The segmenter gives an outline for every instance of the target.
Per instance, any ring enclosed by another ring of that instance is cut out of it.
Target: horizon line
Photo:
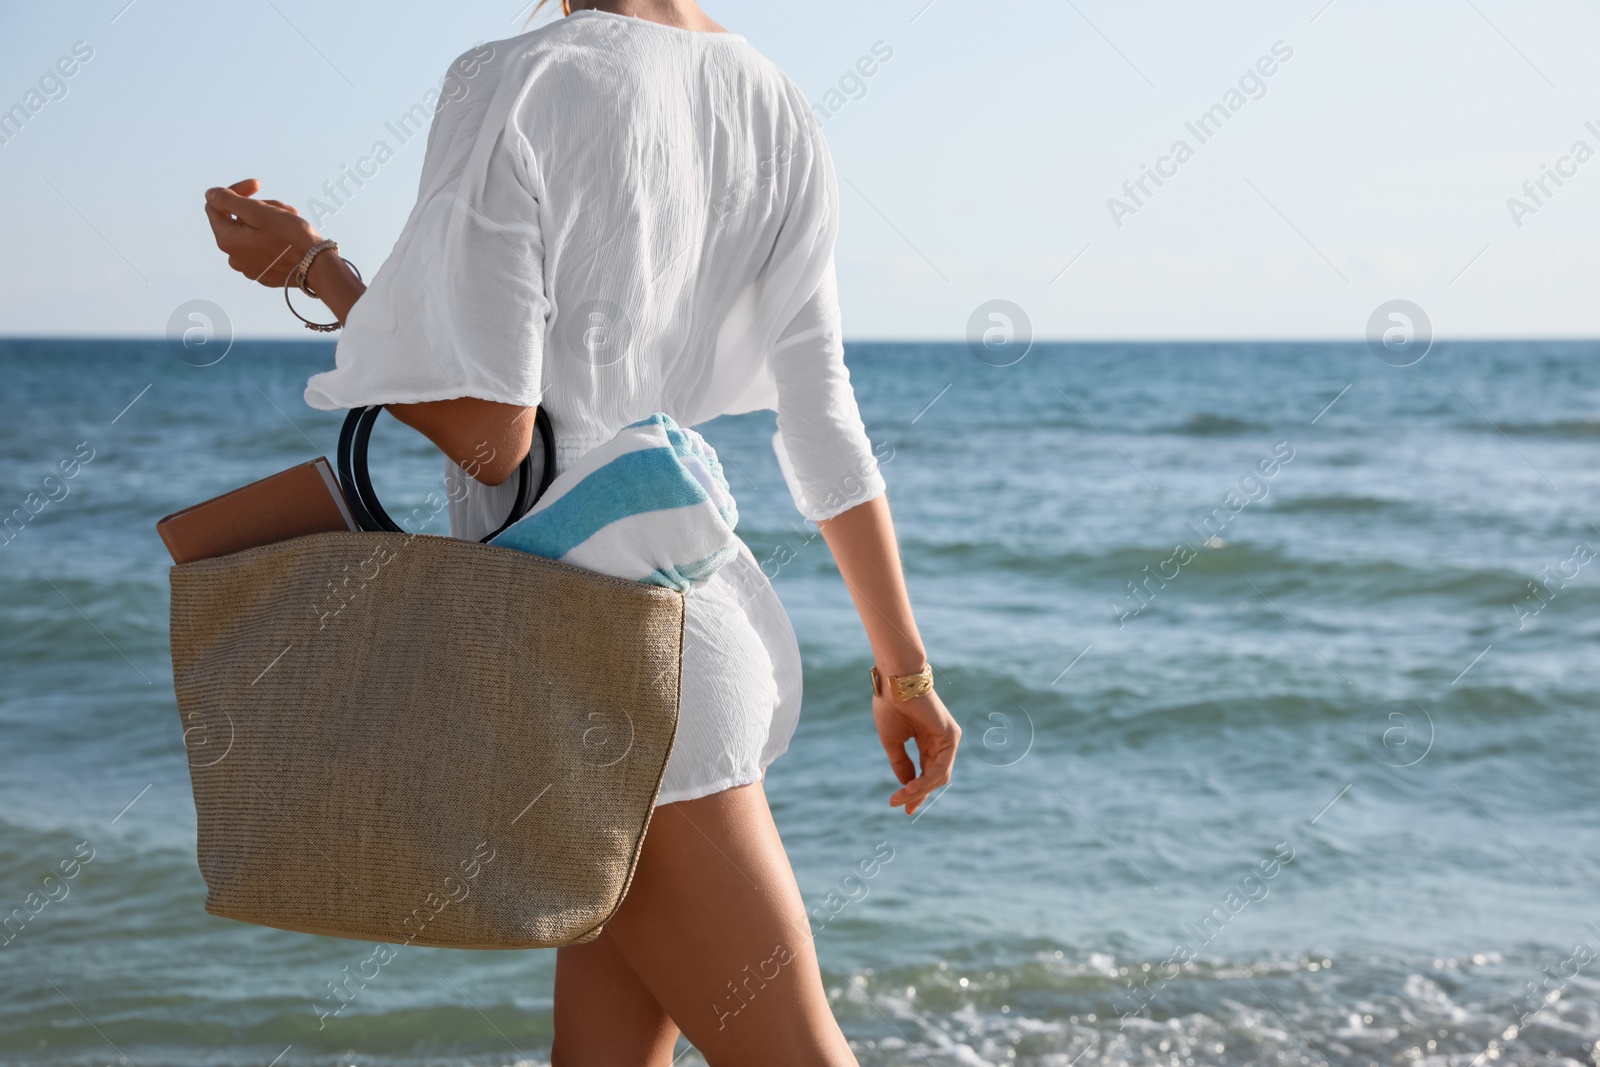
[[[1224,344],[1255,345],[1293,344],[1316,345],[1362,345],[1367,343],[1364,337],[1344,338],[1317,336],[1292,337],[1188,336],[1153,336],[1033,338],[1030,346],[1091,345],[1148,345],[1171,344],[1213,345]],[[1435,336],[1432,342],[1434,346],[1464,343],[1600,343],[1600,335],[1551,334],[1547,335],[1467,335],[1445,338]],[[119,342],[159,342],[168,340],[164,334],[14,334],[0,333],[0,343],[13,341],[82,342],[106,341]],[[846,337],[844,345],[894,344],[899,345],[965,345],[969,340],[961,337]],[[270,343],[316,345],[337,344],[337,338],[266,334],[233,337],[232,343]]]

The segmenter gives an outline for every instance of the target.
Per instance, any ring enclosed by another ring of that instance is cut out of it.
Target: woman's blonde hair
[[[526,26],[531,25],[541,9],[550,1],[548,0],[538,0],[524,25]],[[563,16],[571,15],[571,0],[563,0],[561,5]]]

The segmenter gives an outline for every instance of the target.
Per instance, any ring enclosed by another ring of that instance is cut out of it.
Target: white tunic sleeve
[[[351,311],[336,350],[336,369],[310,378],[304,397],[313,408],[329,409],[471,397],[525,406],[539,404],[548,303],[544,282],[544,245],[539,222],[539,199],[523,136],[513,121],[494,121],[488,91],[440,106],[430,131],[419,197],[392,252]]]
[[[797,508],[808,520],[823,521],[885,492],[885,484],[859,412],[844,357],[834,261],[831,256],[815,291],[780,337],[770,357],[777,388],[777,432],[773,445]]]

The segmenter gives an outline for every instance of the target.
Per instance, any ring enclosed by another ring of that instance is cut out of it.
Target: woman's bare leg
[[[856,1067],[857,1063],[828,1006],[801,897],[759,782],[703,798],[662,806],[654,814],[628,896],[599,941],[609,941],[642,986],[713,1067],[804,1065],[808,1067]],[[597,1019],[621,1030],[618,1012],[639,1010],[635,992],[622,983],[622,996],[600,985],[609,969],[567,970],[575,981],[562,986],[562,961],[592,946],[561,950],[555,999],[560,1067],[581,1067],[620,1060],[588,1055],[588,1036],[562,1028]],[[564,1006],[563,997],[579,997],[593,1007]],[[654,1024],[634,1017],[626,1025]]]
[[[679,1031],[620,953],[607,930],[591,943],[559,949],[556,968],[554,1025],[558,1038],[551,1052],[552,1067],[584,1067],[589,1064],[626,1064],[632,1067],[670,1067]]]

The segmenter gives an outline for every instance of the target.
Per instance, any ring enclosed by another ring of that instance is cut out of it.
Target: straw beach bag
[[[198,857],[211,914],[283,929],[376,941],[469,949],[552,947],[594,940],[628,889],[672,744],[678,712],[684,606],[682,594],[482,543],[393,531],[316,534],[171,569],[171,641],[175,691],[185,730],[198,823]],[[340,476],[364,530],[387,524],[365,477],[365,437],[379,409],[352,412],[340,444]],[[525,461],[516,519],[532,502],[532,461]],[[553,473],[552,434],[541,408],[546,486]]]

